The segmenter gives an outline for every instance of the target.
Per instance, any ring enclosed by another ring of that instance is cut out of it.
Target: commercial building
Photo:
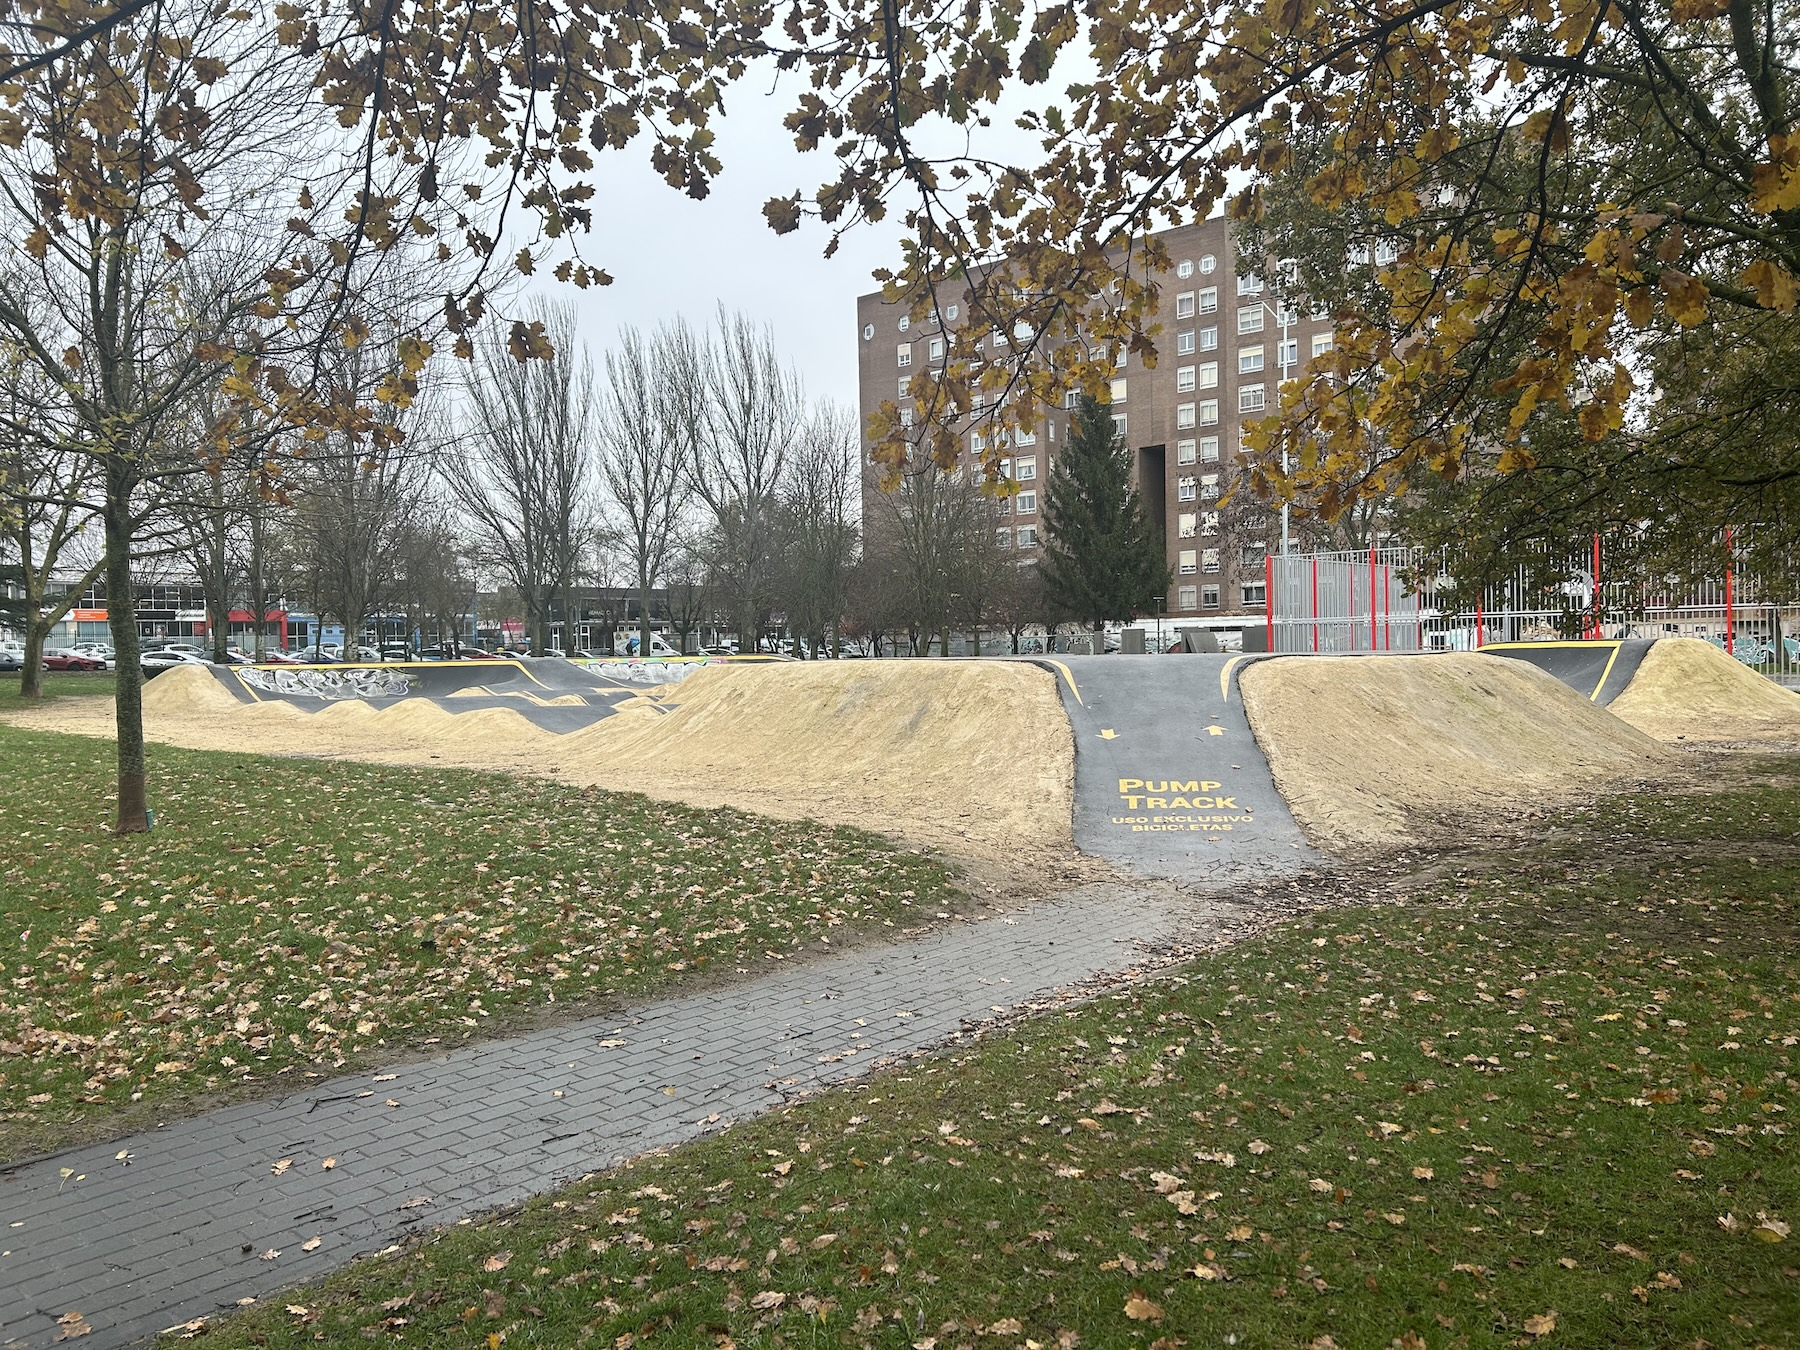
[[[1162,326],[1155,369],[1129,359],[1117,368],[1111,384],[1111,412],[1133,460],[1138,488],[1151,518],[1163,522],[1172,580],[1164,612],[1180,621],[1263,615],[1266,606],[1264,557],[1280,538],[1274,517],[1242,509],[1223,519],[1220,504],[1245,427],[1278,403],[1278,383],[1332,344],[1329,318],[1278,304],[1263,277],[1239,271],[1223,217],[1156,234],[1174,264],[1161,278],[1157,320]],[[920,369],[941,368],[948,343],[936,321],[910,323],[903,306],[888,303],[876,292],[858,298],[859,398],[864,421],[884,399],[907,403],[906,383]],[[1070,412],[1051,410],[1037,428],[1015,435],[1005,469],[1020,484],[998,529],[998,542],[1027,562],[1041,555],[1043,486],[1060,442],[1066,437]],[[959,326],[959,305],[947,287],[940,300],[943,325]],[[965,460],[980,450],[980,431],[972,425],[963,431]],[[996,357],[1011,344],[1007,334],[988,335]],[[864,496],[880,491],[871,474],[864,474]]]

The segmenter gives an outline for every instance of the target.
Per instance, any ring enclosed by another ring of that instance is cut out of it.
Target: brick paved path
[[[1221,923],[1225,906],[1092,885],[1055,902],[938,931],[919,940],[828,957],[734,988],[656,1002],[622,1015],[556,1026],[514,1040],[462,1048],[425,1063],[313,1085],[302,1094],[225,1109],[146,1134],[0,1170],[0,1350],[50,1345],[62,1314],[77,1311],[94,1330],[78,1342],[86,1350],[121,1345],[329,1271],[415,1231],[507,1204],[656,1146],[681,1143],[780,1104],[785,1094],[865,1074],[885,1058],[927,1048],[994,1011],[1133,963],[1145,949],[1169,945],[1183,926]]]

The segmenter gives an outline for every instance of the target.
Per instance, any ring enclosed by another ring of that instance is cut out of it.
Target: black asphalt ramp
[[[1053,672],[1075,736],[1074,832],[1077,849],[1147,876],[1191,882],[1252,879],[1298,872],[1318,861],[1273,783],[1268,764],[1250,729],[1236,682],[1245,657],[1186,653],[1178,656],[1076,656],[1035,661]]]
[[[1630,683],[1655,639],[1627,639],[1623,640],[1555,640],[1496,643],[1481,647],[1481,653],[1527,661],[1573,688],[1599,706],[1610,704]]]

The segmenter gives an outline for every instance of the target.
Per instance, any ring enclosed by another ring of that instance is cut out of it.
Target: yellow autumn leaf
[[[1164,1315],[1162,1307],[1139,1293],[1134,1292],[1127,1300],[1124,1306],[1125,1315],[1131,1320],[1157,1322],[1161,1321]]]
[[[1765,259],[1753,263],[1740,274],[1741,283],[1755,292],[1759,302],[1766,308],[1786,313],[1793,312],[1796,302],[1796,286],[1794,277],[1782,267]]]
[[[1664,271],[1658,281],[1665,294],[1665,308],[1672,318],[1685,327],[1695,327],[1705,319],[1709,292],[1705,284],[1696,278],[1674,271]]]
[[[1546,1313],[1525,1318],[1522,1325],[1525,1332],[1529,1335],[1536,1337],[1548,1335],[1557,1328],[1557,1315],[1554,1310]]]

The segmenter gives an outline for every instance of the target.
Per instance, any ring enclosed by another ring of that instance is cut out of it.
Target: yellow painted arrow
[[[1109,728],[1100,730],[1099,736],[1104,739],[1114,739],[1118,736],[1115,730]]]
[[[1205,730],[1209,735],[1216,736],[1221,736],[1225,734],[1225,729],[1218,725],[1214,724],[1206,727]]]

